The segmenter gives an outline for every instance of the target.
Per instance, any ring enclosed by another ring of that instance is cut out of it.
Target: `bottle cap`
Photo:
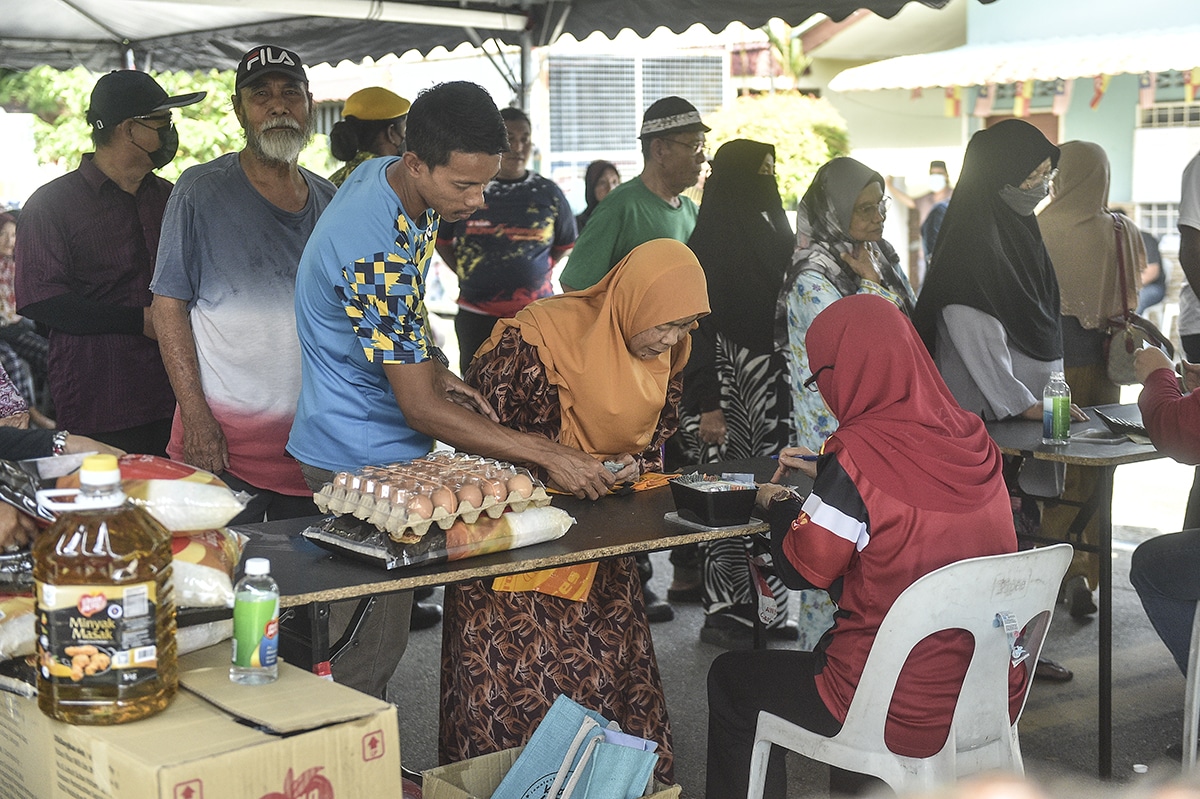
[[[120,482],[120,471],[116,456],[109,454],[93,454],[84,458],[80,468],[79,477],[81,485],[96,486],[112,485]]]
[[[260,576],[270,574],[270,562],[268,558],[249,558],[245,564],[245,574],[249,576]]]

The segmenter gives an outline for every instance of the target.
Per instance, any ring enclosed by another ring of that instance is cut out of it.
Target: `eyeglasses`
[[[151,129],[158,130],[172,126],[174,123],[173,116],[169,113],[165,116],[158,115],[152,116],[138,116],[130,118],[135,122]]]
[[[869,217],[872,213],[877,212],[880,217],[886,217],[891,201],[890,197],[885,196],[877,203],[866,203],[853,207],[853,213],[860,216]]]
[[[1020,184],[1019,188],[1023,190],[1029,190],[1040,184],[1047,185],[1051,184],[1060,171],[1055,167],[1040,175],[1036,174],[1032,175]]]
[[[803,388],[811,392],[817,393],[819,390],[816,382],[819,375],[826,370],[830,370],[834,368],[832,364],[829,364],[818,369],[802,382]]]
[[[691,150],[691,155],[699,155],[705,151],[706,143],[704,139],[697,141],[681,141],[663,136],[663,140],[682,146]]]

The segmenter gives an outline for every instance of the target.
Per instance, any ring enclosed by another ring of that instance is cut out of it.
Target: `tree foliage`
[[[65,171],[76,166],[81,154],[93,150],[86,115],[92,89],[100,76],[80,66],[64,72],[43,66],[24,72],[10,72],[0,76],[0,104],[9,111],[34,113],[37,117],[35,136],[36,156],[40,164],[56,164]],[[201,102],[176,110],[180,143],[176,158],[157,173],[172,182],[187,168],[244,147],[244,136],[232,108],[231,98],[235,72],[213,71],[150,73],[170,96],[206,90],[207,95]],[[299,163],[322,175],[332,172],[326,136],[316,136],[301,155]]]
[[[791,89],[799,89],[801,79],[811,64],[812,58],[806,55],[799,34],[790,26],[776,18],[769,21],[762,29],[780,62],[781,70],[792,82]]]
[[[819,167],[832,158],[850,154],[849,139],[845,123],[834,107],[826,100],[796,93],[786,92],[739,97],[717,113],[706,115],[705,122],[713,129],[707,136],[714,149],[727,141],[742,138],[774,144],[776,149],[776,173],[785,208],[794,208]]]

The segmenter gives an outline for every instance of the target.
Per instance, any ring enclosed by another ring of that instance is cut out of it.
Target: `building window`
[[[637,139],[642,113],[653,102],[665,95],[679,95],[693,103],[702,115],[718,110],[723,100],[725,63],[721,55],[693,55],[689,56],[650,58],[599,56],[551,56],[548,63],[551,148],[554,153],[636,151],[639,147]]]
[[[1136,206],[1136,223],[1139,228],[1160,240],[1164,234],[1172,234],[1177,233],[1178,217],[1178,203],[1141,203]]]
[[[1200,126],[1200,102],[1187,103],[1183,102],[1157,103],[1152,107],[1141,109],[1138,127],[1143,128],[1191,127]]]

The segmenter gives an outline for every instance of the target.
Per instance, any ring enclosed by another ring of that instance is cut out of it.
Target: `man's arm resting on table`
[[[163,362],[177,400],[183,429],[183,460],[192,465],[218,474],[229,466],[227,445],[221,427],[214,417],[203,392],[195,343],[189,319],[186,301],[156,294],[151,307]]]
[[[382,366],[410,428],[462,450],[508,461],[535,463],[545,468],[555,486],[579,497],[598,498],[606,493],[613,480],[612,476],[599,460],[583,452],[552,442],[545,438],[506,428],[491,419],[495,415],[481,394],[461,381],[439,362],[431,359],[415,364],[386,363]]]
[[[1178,461],[1188,464],[1200,464],[1200,392],[1181,393],[1178,381],[1170,360],[1158,348],[1145,348],[1136,355],[1135,369],[1144,386],[1138,401],[1144,424],[1156,448]]]

